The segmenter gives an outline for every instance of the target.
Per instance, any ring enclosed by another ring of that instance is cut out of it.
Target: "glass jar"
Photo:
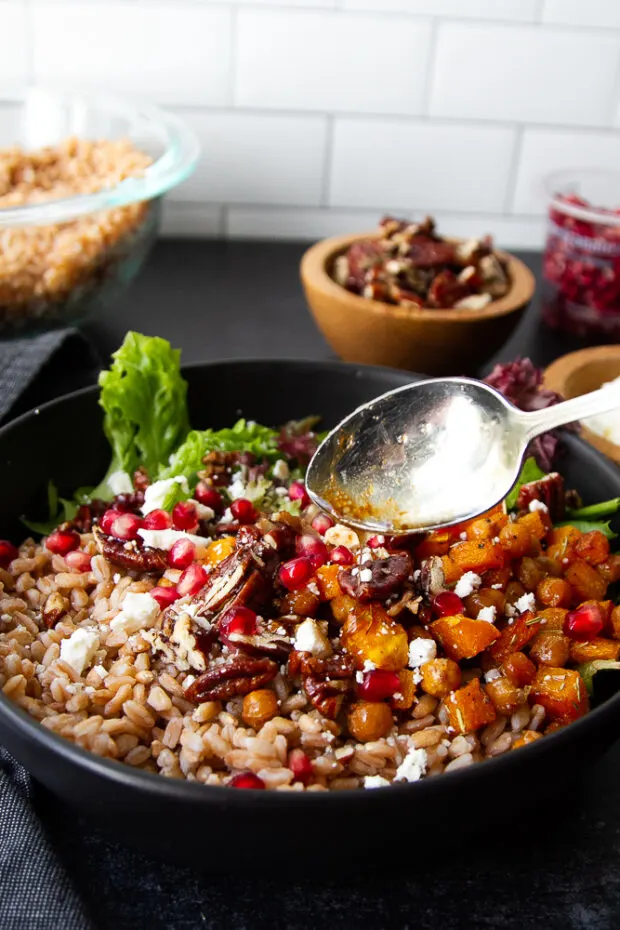
[[[546,178],[546,187],[550,197],[547,234],[543,266],[542,309],[544,321],[550,326],[581,337],[592,337],[602,342],[620,340],[620,172],[594,169],[577,169],[558,172]]]

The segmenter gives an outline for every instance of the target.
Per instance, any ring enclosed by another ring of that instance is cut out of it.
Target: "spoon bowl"
[[[437,529],[474,518],[503,500],[517,481],[529,441],[542,432],[592,413],[620,407],[620,391],[599,391],[543,410],[525,413],[517,409],[498,392],[481,381],[463,378],[430,379],[393,390],[356,409],[328,434],[311,461],[306,476],[307,491],[316,504],[342,522],[366,531],[395,535]]]

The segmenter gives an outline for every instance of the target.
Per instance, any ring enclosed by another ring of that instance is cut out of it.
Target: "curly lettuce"
[[[235,452],[251,452],[259,459],[265,459],[272,463],[282,456],[278,446],[278,432],[254,422],[239,419],[233,427],[216,431],[209,429],[202,431],[193,430],[187,436],[185,440],[171,457],[167,465],[161,468],[157,475],[158,479],[184,476],[190,481],[195,478],[196,472],[202,468],[204,455],[212,451]]]

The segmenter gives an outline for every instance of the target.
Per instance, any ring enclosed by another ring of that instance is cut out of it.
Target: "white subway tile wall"
[[[172,193],[165,204],[164,233],[171,235],[308,239],[371,228],[385,210],[411,217],[434,212],[444,232],[455,235],[493,234],[505,248],[542,246],[546,203],[545,177],[556,169],[586,166],[620,169],[620,0],[4,0],[0,0],[0,138],[10,143],[15,101],[25,83],[98,90],[161,103],[186,118],[201,139],[203,153],[196,174]]]

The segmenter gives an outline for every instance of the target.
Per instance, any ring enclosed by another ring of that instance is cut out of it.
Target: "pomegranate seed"
[[[601,607],[597,604],[588,604],[581,606],[575,610],[568,613],[564,620],[564,633],[571,638],[578,641],[586,641],[597,637],[603,628],[605,618]]]
[[[209,507],[217,513],[223,510],[224,504],[222,496],[214,489],[209,487],[204,481],[200,481],[197,485],[194,494],[195,499],[202,504]]]
[[[298,481],[293,481],[289,487],[288,492],[289,499],[294,500],[299,500],[301,503],[301,507],[304,508],[308,506],[310,502],[310,499],[302,482]]]
[[[116,517],[111,526],[111,535],[119,539],[129,541],[137,538],[139,529],[143,527],[143,522],[141,518],[134,514],[126,513],[122,513]]]
[[[352,552],[346,547],[341,545],[334,548],[330,553],[329,558],[331,562],[342,565],[350,565],[355,562],[355,558]]]
[[[239,606],[232,608],[225,613],[220,622],[219,628],[222,635],[226,637],[233,633],[238,633],[246,636],[253,635],[257,632],[257,614],[248,608]]]
[[[265,784],[261,778],[250,772],[239,774],[233,777],[228,784],[231,787],[243,789],[265,789]]]
[[[329,554],[326,545],[322,540],[308,534],[297,537],[296,544],[296,550],[299,555],[309,558],[316,569],[328,562]]]
[[[19,553],[17,548],[8,540],[0,540],[0,567],[7,568],[11,561],[18,557]]]
[[[386,540],[383,535],[374,535],[369,537],[366,543],[366,546],[372,549],[380,548],[385,546]]]
[[[365,673],[362,681],[358,687],[358,694],[365,700],[373,702],[380,701],[393,696],[400,688],[400,678],[396,672],[381,670],[374,670]]]
[[[312,521],[312,528],[323,536],[329,528],[334,527],[334,522],[332,518],[326,514],[318,514]]]
[[[54,554],[65,555],[69,552],[79,547],[80,543],[80,536],[76,531],[72,530],[66,531],[56,530],[49,535],[45,543],[47,549]]]
[[[172,517],[166,510],[156,509],[147,514],[143,520],[143,528],[150,530],[164,530],[172,527]]]
[[[432,600],[432,605],[435,611],[441,616],[453,616],[457,614],[463,613],[464,607],[463,602],[460,597],[453,592],[445,591],[435,596]]]
[[[99,526],[104,533],[108,535],[110,534],[112,525],[116,518],[121,515],[122,511],[115,509],[109,509],[104,512],[99,521]]]
[[[313,775],[311,760],[302,749],[296,748],[291,751],[288,756],[288,768],[294,773],[294,780],[306,784],[310,781]]]
[[[160,607],[164,609],[177,600],[180,596],[175,587],[156,586],[148,592],[152,598],[156,600]]]
[[[180,530],[190,531],[196,528],[198,523],[198,514],[195,506],[192,502],[186,501],[177,503],[172,510],[172,520],[174,527]]]
[[[87,553],[80,550],[74,550],[67,553],[65,560],[67,565],[72,571],[82,572],[88,572],[91,568],[91,561],[92,557]]]
[[[173,568],[180,569],[184,569],[188,567],[194,562],[196,555],[196,547],[192,541],[188,539],[178,539],[173,545],[169,551],[168,556],[168,564]]]
[[[204,568],[199,563],[194,563],[185,569],[178,582],[176,589],[181,598],[188,595],[193,596],[203,587],[207,580],[208,576]]]
[[[246,524],[254,523],[258,518],[258,513],[251,501],[244,498],[239,498],[231,503],[230,508],[232,515],[239,523]]]
[[[314,566],[312,560],[305,556],[302,556],[288,561],[281,565],[279,572],[279,579],[283,586],[290,590],[295,590],[306,584],[310,579],[314,573]]]

